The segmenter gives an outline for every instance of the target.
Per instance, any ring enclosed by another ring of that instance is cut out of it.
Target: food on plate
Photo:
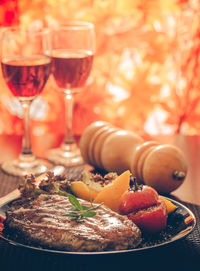
[[[113,172],[108,173],[103,176],[99,174],[85,171],[84,170],[79,178],[67,178],[64,176],[56,176],[50,172],[46,174],[46,177],[36,184],[34,175],[26,177],[24,184],[19,187],[21,194],[21,199],[12,202],[6,213],[3,232],[13,240],[20,241],[25,244],[58,250],[75,251],[94,251],[121,250],[134,248],[140,245],[145,233],[152,236],[165,228],[167,224],[168,214],[176,209],[175,205],[164,197],[160,196],[155,189],[146,185],[137,184],[136,178],[132,176],[129,170],[128,170],[119,175]]]
[[[134,222],[143,232],[150,234],[154,234],[159,232],[165,228],[167,224],[167,216],[168,218],[166,206],[164,201],[158,201],[157,204],[153,205],[150,207],[133,212],[129,214],[128,213],[128,218]]]
[[[37,196],[41,194],[57,194],[65,196],[67,196],[68,188],[72,180],[68,179],[64,176],[60,175],[56,175],[55,176],[53,172],[47,172],[46,174],[40,175],[44,177],[40,178],[37,177],[36,179],[34,175],[26,176],[25,176],[24,180],[24,184],[19,185],[19,190],[22,198],[24,198],[28,199]],[[41,182],[36,182],[39,178]]]
[[[158,200],[158,194],[156,190],[149,186],[145,185],[141,185],[137,184],[136,179],[137,178],[133,178],[133,181],[130,182],[130,188],[121,195],[120,201],[119,210],[121,214],[128,214],[132,212],[136,211],[140,209],[147,208],[151,206],[156,204]]]
[[[119,176],[108,185],[103,188],[97,195],[93,202],[95,203],[99,203],[104,202],[105,205],[111,209],[116,212],[119,212],[119,206],[120,202],[119,200],[121,196],[129,187],[130,179],[130,175],[131,175],[129,170],[127,170]]]
[[[117,200],[116,205],[119,205],[119,209],[120,210],[116,211],[122,214],[129,214],[131,207],[133,211],[137,209],[137,205],[141,208],[145,208],[157,203],[158,200],[162,200],[165,202],[167,209],[167,213],[171,213],[178,207],[169,200],[164,197],[160,196],[155,189],[149,186],[145,185],[137,184],[137,182],[133,182],[135,179],[135,177],[131,176],[129,177],[133,180],[129,180],[129,185],[127,189]],[[115,172],[111,172],[107,174],[103,177],[102,175],[93,173],[88,171],[83,171],[81,175],[80,180],[74,181],[70,184],[71,190],[73,194],[79,198],[84,199],[89,201],[93,201],[96,199],[99,203],[100,201],[97,196],[102,189],[104,189],[103,196],[102,201],[109,207],[113,205],[113,199],[110,195],[109,191],[114,189],[113,194],[116,190],[116,187],[111,186],[111,187],[105,189],[104,188],[113,182],[118,176]],[[137,189],[137,193],[133,192]],[[114,210],[118,210],[114,206]],[[132,184],[131,190],[129,189]],[[129,200],[130,197],[133,200]],[[128,178],[127,181],[128,184]]]
[[[51,249],[71,251],[93,251],[120,250],[134,248],[140,244],[141,240],[141,231],[134,223],[125,216],[120,215],[106,207],[101,205],[92,204],[86,201],[80,199],[78,200],[79,204],[69,197],[65,196],[46,194],[42,194],[40,195],[28,200],[27,198],[20,200],[14,201],[7,212],[6,220],[4,222],[5,227],[4,231],[18,240],[23,240],[24,243],[40,246]],[[76,218],[79,211],[82,215],[81,220]],[[84,218],[83,211],[88,213]],[[92,210],[96,211],[88,211],[88,209]]]
[[[98,121],[90,124],[83,133],[80,140],[80,150],[85,162],[90,164],[97,168],[108,171],[113,171],[120,174],[129,169],[137,178],[137,180],[154,188],[160,193],[169,193],[179,187],[185,179],[187,172],[187,161],[184,154],[179,148],[169,144],[162,145],[154,141],[146,141],[134,132],[120,129],[107,122],[102,121]]]
[[[177,209],[177,206],[169,200],[164,197],[159,195],[159,200],[161,200],[165,202],[167,210],[168,215],[169,214],[173,212]]]
[[[71,188],[72,193],[78,197],[79,198],[89,201],[93,201],[97,195],[98,193],[99,192],[91,188],[82,181],[74,181],[76,182],[72,182],[70,186]]]
[[[109,184],[118,177],[117,173],[115,172],[110,172],[106,174],[103,176],[100,174],[94,173],[87,171],[83,171],[81,175],[81,178],[83,182],[91,188],[99,192],[100,191],[106,186]]]
[[[105,174],[104,178],[103,176],[99,174],[95,174],[88,171],[83,171],[81,175],[80,180],[74,181],[70,184],[71,192],[79,198],[84,199],[89,201],[93,201],[96,197],[99,192],[100,191],[106,186],[112,182],[112,181],[118,177],[117,173],[111,172],[107,174]]]
[[[119,210],[121,214],[126,214],[142,231],[153,234],[158,232],[162,230],[166,227],[167,223],[167,216],[168,218],[167,207],[165,201],[160,198],[156,190],[149,186],[145,185],[138,185],[135,177],[130,183],[130,188],[121,196],[120,201]]]

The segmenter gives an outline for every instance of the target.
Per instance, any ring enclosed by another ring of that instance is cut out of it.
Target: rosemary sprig
[[[66,195],[68,196],[69,200],[73,207],[69,213],[63,215],[61,216],[66,216],[71,217],[70,221],[76,220],[78,222],[83,222],[85,218],[89,217],[93,217],[97,214],[96,213],[94,210],[100,207],[103,203],[96,205],[92,205],[92,203],[91,202],[91,206],[81,205],[75,196],[71,194]]]

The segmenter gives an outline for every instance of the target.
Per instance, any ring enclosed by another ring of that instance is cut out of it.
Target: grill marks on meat
[[[23,201],[19,200],[14,202],[7,213],[7,217],[5,221],[5,231],[12,235],[17,235],[17,238],[21,238],[26,244],[36,244],[45,248],[49,248],[54,249],[70,251],[96,251],[129,249],[138,246],[141,241],[141,233],[138,227],[127,218],[116,213],[104,206],[100,206],[96,211],[97,214],[93,217],[87,218],[82,222],[70,221],[70,217],[61,216],[68,213],[72,207],[72,206],[67,197],[56,195],[46,195],[42,194],[38,198],[28,201]],[[90,206],[90,203],[80,199],[79,203]]]

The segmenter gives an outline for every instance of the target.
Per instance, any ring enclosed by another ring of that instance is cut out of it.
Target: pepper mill
[[[185,156],[179,148],[169,144],[162,145],[155,141],[145,141],[138,135],[132,131],[128,131],[118,128],[107,122],[101,121],[97,121],[90,124],[83,133],[80,140],[80,151],[85,162],[97,168],[105,170],[109,172],[113,171],[119,174],[129,169],[133,175],[137,178],[138,182],[151,186],[156,189],[160,193],[169,193],[178,188],[183,182],[187,173],[187,162]]]

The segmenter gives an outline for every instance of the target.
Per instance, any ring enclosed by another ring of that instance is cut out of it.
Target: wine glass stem
[[[22,141],[22,151],[20,157],[22,160],[26,160],[26,158],[33,156],[32,151],[31,144],[30,127],[30,108],[31,100],[27,100],[29,101],[20,101],[22,105],[24,112],[24,133]]]
[[[65,103],[66,121],[66,132],[63,144],[65,146],[70,145],[75,143],[74,135],[73,134],[73,114],[74,100],[74,96],[71,91],[66,91],[65,94]]]

